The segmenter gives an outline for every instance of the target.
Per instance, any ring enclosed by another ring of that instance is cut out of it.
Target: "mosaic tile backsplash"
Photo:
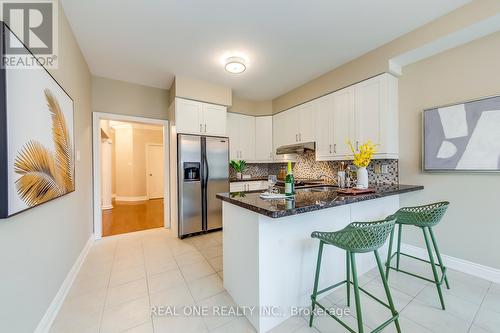
[[[310,151],[298,156],[296,161],[293,165],[293,171],[295,178],[317,179],[322,175],[326,175],[335,178],[340,165],[341,161],[316,161],[314,152]],[[399,181],[398,164],[398,160],[384,160],[373,160],[368,167],[369,177],[369,182],[379,184],[397,184]],[[247,168],[244,173],[253,177],[265,177],[271,174],[278,175],[281,168],[286,166],[286,163],[267,163],[257,164],[249,163]],[[387,165],[388,173],[374,173],[377,167],[381,168],[383,164]],[[236,173],[230,168],[230,177],[235,179]],[[351,162],[345,161],[348,166]]]

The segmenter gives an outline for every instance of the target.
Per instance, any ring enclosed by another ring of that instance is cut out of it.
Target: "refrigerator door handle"
[[[209,167],[206,155],[205,153],[203,157],[204,171],[204,182],[203,186],[206,188],[208,183],[209,175]]]

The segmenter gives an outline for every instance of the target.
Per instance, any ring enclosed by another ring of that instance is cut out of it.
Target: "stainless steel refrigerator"
[[[178,134],[178,189],[179,237],[183,238],[189,235],[222,229],[222,201],[216,198],[216,193],[229,192],[229,139],[224,137],[215,137]]]

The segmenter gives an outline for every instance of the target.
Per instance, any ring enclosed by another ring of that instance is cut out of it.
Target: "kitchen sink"
[[[324,192],[335,191],[339,188],[337,186],[329,185],[324,185],[322,186],[317,186],[301,188],[296,189],[296,191],[305,192]]]
[[[317,187],[311,187],[311,191],[314,192],[322,192],[335,191],[339,188],[336,186],[321,186]]]

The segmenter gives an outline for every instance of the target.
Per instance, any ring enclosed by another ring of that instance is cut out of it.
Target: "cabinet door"
[[[381,90],[381,81],[380,77],[375,77],[355,85],[355,105],[356,127],[356,140],[360,145],[369,140],[375,143],[380,143],[380,134]]]
[[[201,134],[203,132],[202,121],[203,103],[200,102],[176,98],[175,111],[175,121],[177,134],[178,133]]]
[[[268,162],[272,161],[273,149],[273,120],[271,116],[265,116],[261,117],[255,117],[255,160],[259,162]]]
[[[285,138],[284,131],[285,133],[285,123],[284,114],[283,112],[281,113],[276,114],[278,115],[273,116],[273,144],[274,148],[276,148],[284,144]]]
[[[245,190],[244,187],[245,182],[231,182],[230,185],[230,192],[243,192]]]
[[[297,122],[298,142],[314,142],[316,138],[315,127],[315,114],[316,102],[312,101],[302,105],[297,108]]]
[[[285,161],[285,155],[276,155],[276,149],[281,146],[286,145],[287,136],[286,135],[287,125],[287,121],[285,112],[281,112],[274,116],[273,117],[273,160],[278,162],[279,161]]]
[[[284,112],[283,113],[285,127],[284,134],[284,145],[288,145],[293,144],[299,142],[299,114],[300,108],[296,107],[291,109]]]
[[[225,106],[203,103],[203,130],[204,134],[211,135],[217,135],[224,136],[226,135],[226,131],[227,111]]]
[[[255,181],[251,182],[248,182],[248,190],[253,191],[261,190],[262,184],[262,182],[260,181]]]
[[[239,115],[240,120],[239,131],[239,142],[241,158],[248,161],[251,161],[255,159],[255,117],[243,115]]]
[[[232,113],[227,113],[227,134],[229,138],[230,148],[230,160],[238,160],[239,158],[240,144],[239,115]]]
[[[333,155],[336,157],[343,158],[347,155],[353,154],[345,141],[350,140],[354,146],[356,142],[355,132],[354,89],[350,87],[341,90],[333,94]]]
[[[331,94],[320,98],[316,102],[315,118],[316,126],[316,159],[325,159],[333,156],[333,95]]]

